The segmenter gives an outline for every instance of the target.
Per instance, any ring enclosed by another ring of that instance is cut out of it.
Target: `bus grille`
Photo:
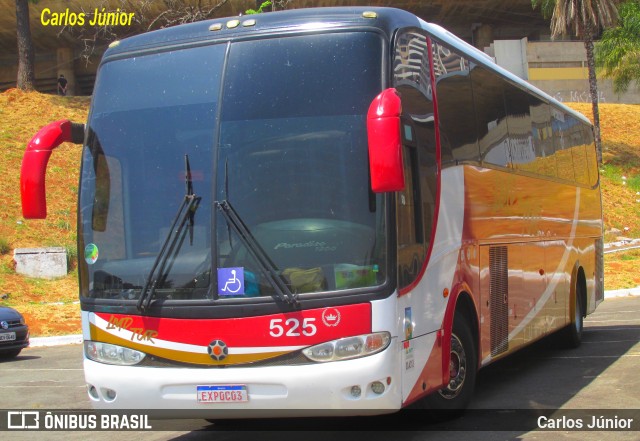
[[[508,347],[508,255],[506,246],[498,246],[490,248],[489,253],[490,275],[490,308],[491,318],[490,323],[491,345],[491,354],[494,356],[507,351]]]
[[[595,240],[595,244],[596,252],[596,284],[595,297],[597,302],[601,302],[604,298],[604,269],[603,246],[603,241],[602,237]]]

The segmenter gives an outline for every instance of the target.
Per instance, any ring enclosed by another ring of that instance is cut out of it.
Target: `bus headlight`
[[[85,341],[84,344],[85,353],[88,358],[94,361],[102,363],[118,365],[134,365],[140,363],[144,358],[146,354],[142,352],[116,345],[106,343],[91,341]]]
[[[390,332],[378,332],[370,334],[344,338],[327,342],[307,348],[302,351],[305,356],[312,361],[323,362],[343,360],[357,358],[374,354],[387,348],[391,340]]]

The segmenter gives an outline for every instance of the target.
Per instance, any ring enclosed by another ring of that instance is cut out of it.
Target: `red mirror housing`
[[[63,142],[69,142],[82,143],[84,135],[84,125],[71,123],[68,119],[51,123],[40,129],[27,145],[22,162],[20,180],[21,194],[23,217],[27,219],[45,219],[47,214],[46,203],[45,176],[48,162],[52,151]]]
[[[377,193],[397,191],[403,190],[405,185],[402,152],[401,125],[400,116],[402,112],[400,96],[395,88],[389,88],[380,93],[372,102],[369,108],[367,118],[367,125],[369,152],[369,159],[371,183],[372,190]]]

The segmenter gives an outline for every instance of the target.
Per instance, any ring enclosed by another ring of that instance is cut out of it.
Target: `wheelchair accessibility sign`
[[[218,268],[217,272],[218,276],[218,296],[237,296],[245,294],[244,279],[244,267],[233,267],[231,268]]]

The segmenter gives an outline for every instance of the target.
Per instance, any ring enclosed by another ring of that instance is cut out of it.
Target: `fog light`
[[[96,387],[92,385],[88,385],[88,393],[91,398],[97,400],[99,399],[98,391],[97,391]]]
[[[116,393],[114,390],[105,388],[106,389],[102,389],[103,396],[104,396],[107,401],[114,401],[116,397]]]
[[[360,397],[362,392],[360,387],[356,385],[357,386],[352,386],[351,390],[351,394],[353,396],[351,397],[358,398]]]
[[[381,382],[377,381],[371,384],[371,388],[374,393],[379,395],[383,393],[385,389],[385,385]]]

